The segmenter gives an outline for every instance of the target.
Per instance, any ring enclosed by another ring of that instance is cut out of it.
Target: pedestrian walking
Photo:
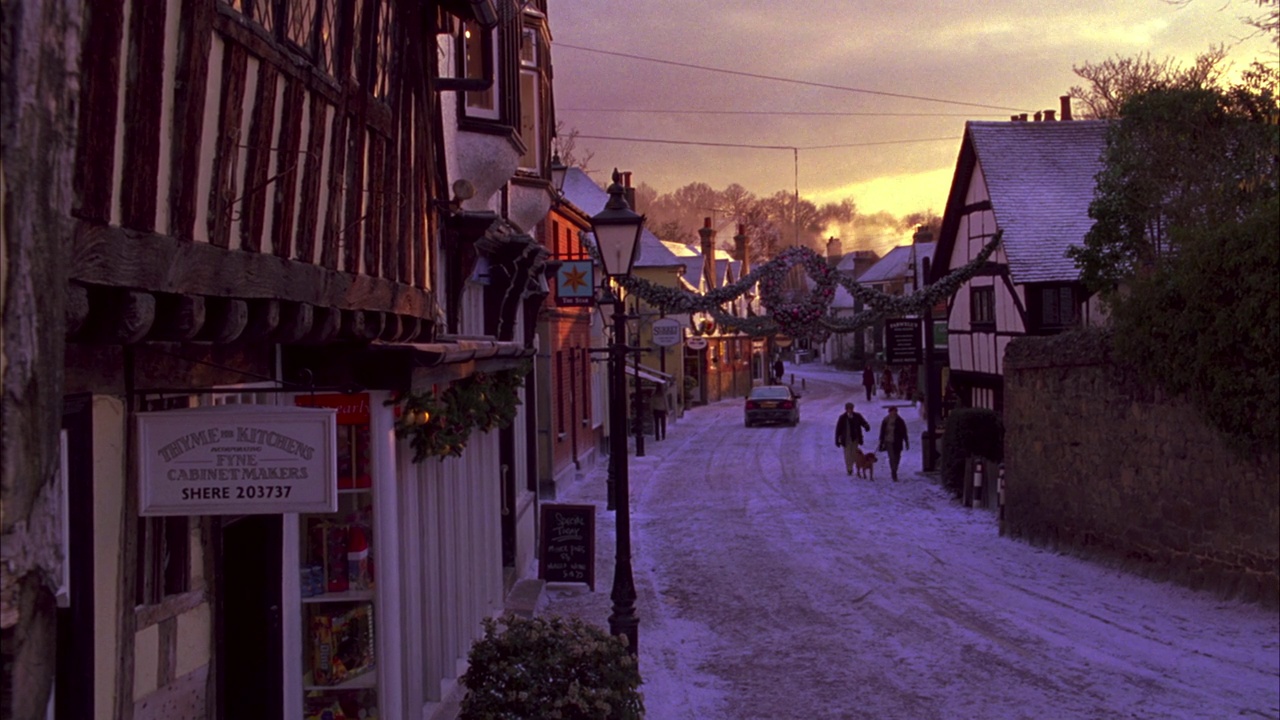
[[[905,421],[900,417],[897,407],[891,405],[888,409],[888,414],[881,423],[879,435],[879,450],[888,454],[890,468],[893,481],[898,481],[898,470],[903,449],[909,446],[908,433]]]
[[[868,362],[864,367],[862,382],[866,392],[866,399],[869,403],[872,399],[876,381],[874,372]]]
[[[845,464],[848,475],[853,475],[854,466],[860,452],[860,447],[864,441],[863,430],[870,431],[871,427],[865,418],[854,410],[854,403],[848,402],[845,406],[845,412],[840,415],[837,422],[835,432],[835,442],[837,447],[843,448]]]
[[[652,395],[650,401],[650,408],[653,418],[655,440],[660,440],[665,439],[666,433],[666,426],[668,410],[665,388],[659,386]]]
[[[784,365],[781,357],[778,357],[773,364],[773,374],[775,378],[775,382],[781,384],[783,380],[784,370]]]

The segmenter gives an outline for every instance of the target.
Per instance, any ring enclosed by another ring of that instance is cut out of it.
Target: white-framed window
[[[520,116],[519,131],[525,150],[519,164],[519,168],[538,172],[541,168],[541,151],[542,77],[540,30],[534,26],[526,26],[522,28],[520,47]]]
[[[482,80],[491,79],[492,83],[487,90],[466,92],[464,107],[467,116],[486,119],[497,120],[501,119],[499,103],[497,101],[500,91],[498,73],[494,72],[497,65],[497,45],[495,41],[496,29],[486,29],[477,22],[469,19],[461,22],[461,74],[463,78],[471,80]]]

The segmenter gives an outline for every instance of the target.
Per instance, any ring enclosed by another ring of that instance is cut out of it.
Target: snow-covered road
[[[963,509],[930,477],[920,474],[920,421],[906,409],[913,446],[903,455],[902,482],[891,483],[886,460],[877,465],[875,482],[848,477],[833,441],[835,420],[846,401],[854,401],[876,430],[885,412],[879,399],[867,403],[854,375],[815,365],[788,367],[803,395],[800,426],[743,428],[740,400],[695,408],[671,426],[666,441],[645,440],[646,457],[631,459],[632,528],[643,689],[651,720],[770,718],[1280,718],[1280,620],[1277,613],[1156,582],[1000,536],[991,512]],[[560,491],[557,501],[598,503],[596,593],[574,586],[551,586],[544,614],[581,615],[606,628],[614,548],[613,514],[605,511],[604,463]]]

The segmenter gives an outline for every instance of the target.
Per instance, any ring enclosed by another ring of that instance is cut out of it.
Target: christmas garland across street
[[[757,337],[783,333],[793,337],[821,340],[834,333],[854,332],[887,317],[918,314],[948,298],[981,269],[999,245],[1001,234],[997,234],[971,261],[936,282],[909,295],[892,295],[863,285],[830,267],[823,257],[810,248],[797,246],[789,247],[735,282],[702,294],[659,285],[634,275],[622,280],[622,287],[670,315],[703,312],[711,315],[719,327]],[[759,284],[761,304],[770,312],[768,316],[738,317],[723,312],[721,306],[740,297]],[[795,265],[801,265],[812,282],[807,298],[799,302],[787,302],[783,294],[785,277]],[[842,286],[867,308],[852,316],[836,317],[828,315],[836,285]],[[593,256],[597,255],[595,248],[588,244]]]

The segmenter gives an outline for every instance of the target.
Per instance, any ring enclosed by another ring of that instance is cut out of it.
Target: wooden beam
[[[206,304],[203,296],[195,295],[165,295],[158,296],[156,320],[148,339],[163,341],[185,341],[194,338],[204,326],[206,321]]]
[[[309,334],[314,323],[314,309],[312,305],[306,303],[286,302],[281,304],[281,316],[279,325],[274,338],[279,344],[289,344],[298,343]]]
[[[262,236],[265,220],[266,199],[270,192],[269,170],[274,152],[274,136],[278,72],[269,64],[260,62],[257,88],[247,142],[245,183],[240,192],[239,206],[243,217],[240,226],[242,248],[258,252],[262,246]]]
[[[90,71],[83,72],[79,117],[79,129],[76,146],[74,185],[76,204],[73,214],[79,217],[106,222],[110,218],[114,173],[115,144],[124,16],[124,0],[101,0],[85,7],[88,20],[83,33],[84,45],[80,66]]]
[[[326,134],[326,117],[328,109],[332,106],[313,95],[311,99],[309,118],[309,138],[307,147],[299,202],[302,209],[298,216],[297,228],[296,253],[295,258],[310,262],[314,260],[317,237],[320,231],[318,225],[320,185],[323,178],[324,141]]]
[[[190,161],[200,148],[203,129],[209,54],[212,40],[212,20],[214,1],[182,2],[174,96],[173,141],[169,160],[171,177],[170,198],[170,227],[160,229],[177,237],[189,240],[193,238],[198,199],[196,191],[200,163]]]
[[[70,278],[86,284],[148,290],[154,292],[301,302],[318,306],[391,312],[400,314],[430,316],[436,304],[432,292],[376,277],[338,272],[307,263],[285,260],[271,255],[219,248],[207,243],[181,241],[152,233],[132,233],[114,227],[81,223],[74,235]]]
[[[314,307],[315,319],[310,332],[301,342],[305,344],[328,344],[337,339],[342,329],[343,323],[342,310],[331,307]]]
[[[75,283],[68,283],[65,312],[66,324],[66,334],[68,338],[75,336],[86,324],[90,315],[89,291],[85,286]]]
[[[249,314],[248,323],[241,336],[242,341],[265,340],[279,327],[282,319],[281,302],[276,300],[264,300],[258,299],[249,301],[248,306]]]
[[[303,161],[299,151],[303,116],[304,95],[302,83],[286,76],[277,157],[277,172],[279,176],[275,182],[273,224],[270,233],[270,252],[282,258],[291,258],[293,246],[294,221],[299,179],[302,175],[299,165]]]
[[[217,344],[228,344],[238,339],[248,324],[249,316],[248,303],[244,300],[224,298],[219,298],[211,301],[211,310],[204,331],[198,338]]]
[[[237,161],[240,153],[240,128],[246,81],[247,53],[240,45],[228,44],[224,57],[222,72],[221,104],[217,128],[217,150],[213,171],[213,180],[208,200],[209,206],[208,229],[211,244],[221,247],[229,247],[230,227],[233,214],[242,211],[235,203],[238,193],[236,178]]]
[[[166,3],[131,3],[129,42],[129,68],[125,99],[123,163],[121,181],[121,201],[122,223],[126,227],[149,231],[155,229],[158,179],[160,163],[161,108],[164,86]]]

